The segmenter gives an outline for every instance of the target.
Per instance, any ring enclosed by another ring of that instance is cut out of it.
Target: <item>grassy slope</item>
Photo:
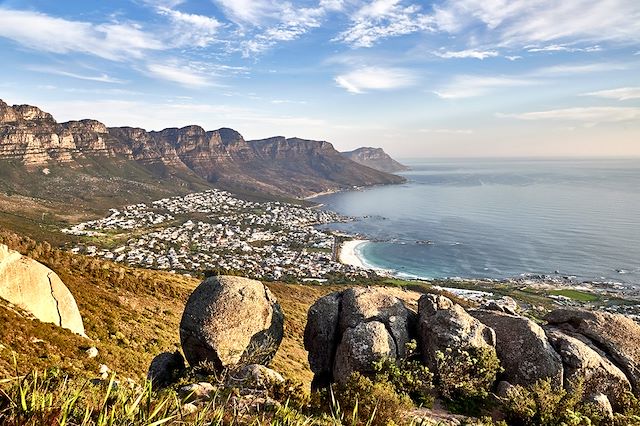
[[[63,329],[28,318],[17,309],[9,308],[6,303],[0,304],[0,342],[5,348],[0,347],[0,378],[14,374],[12,350],[15,354],[20,372],[24,373],[36,367],[41,368],[57,365],[77,375],[97,375],[99,364],[105,364],[126,377],[136,378],[143,377],[153,356],[165,350],[174,350],[179,341],[178,327],[186,299],[200,280],[162,272],[132,268],[53,249],[48,245],[4,231],[0,231],[0,241],[40,261],[56,272],[66,284],[75,297],[84,320],[87,334],[92,340],[83,339]],[[269,286],[280,302],[286,316],[285,337],[272,365],[286,376],[310,383],[312,377],[302,342],[307,309],[319,297],[337,288],[270,283]],[[91,361],[83,352],[92,344],[99,348],[99,357]]]

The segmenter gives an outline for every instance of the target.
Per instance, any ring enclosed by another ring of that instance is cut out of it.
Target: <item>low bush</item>
[[[435,376],[437,388],[442,397],[453,411],[476,415],[487,405],[487,400],[497,375],[502,370],[494,348],[484,348],[470,347],[465,349],[448,349],[444,352],[437,352],[436,357],[436,367]]]

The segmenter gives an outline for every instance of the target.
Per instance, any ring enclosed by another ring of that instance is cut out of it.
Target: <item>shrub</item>
[[[510,423],[508,424],[527,426],[571,426],[599,424],[602,419],[599,415],[593,415],[589,418],[587,406],[581,403],[583,394],[581,383],[575,383],[571,385],[572,392],[568,392],[561,387],[553,386],[550,379],[545,379],[527,387],[517,385],[510,389],[504,402],[504,411]]]
[[[493,348],[483,348],[469,347],[463,350],[447,349],[444,353],[439,351],[436,355],[436,383],[441,396],[450,404],[450,408],[455,411],[476,414],[485,403],[497,374],[501,370],[497,356]]]
[[[408,396],[417,406],[431,407],[434,399],[433,375],[428,368],[415,358],[415,352],[417,345],[415,341],[411,341],[407,345],[406,351],[407,355],[404,359],[397,360],[386,358],[374,363],[373,367],[375,374],[374,381],[379,382],[388,382],[393,386],[396,393],[402,396]]]
[[[335,420],[352,425],[366,424],[374,426],[385,426],[393,423],[400,417],[402,412],[412,407],[410,398],[405,395],[399,395],[392,384],[387,381],[374,381],[357,372],[352,374],[347,383],[336,388],[335,394],[332,393],[332,414]]]

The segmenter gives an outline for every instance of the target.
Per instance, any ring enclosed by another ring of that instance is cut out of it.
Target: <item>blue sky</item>
[[[0,98],[11,104],[33,103],[52,113],[59,121],[93,117],[111,126],[131,125],[152,129],[198,124],[207,129],[232,126],[249,139],[280,135],[331,141],[339,149],[378,145],[398,157],[499,156],[640,156],[640,0],[444,0],[432,2],[412,0],[311,0],[286,2],[270,0],[58,0],[0,0]]]

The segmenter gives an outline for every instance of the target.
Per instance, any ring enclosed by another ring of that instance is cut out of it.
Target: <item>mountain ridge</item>
[[[324,192],[381,184],[395,184],[404,182],[404,178],[376,170],[345,158],[329,142],[279,136],[247,142],[239,132],[226,127],[208,131],[196,125],[152,131],[134,127],[108,127],[99,121],[88,119],[58,123],[52,115],[35,106],[25,105],[10,106],[0,99],[0,160],[6,160],[27,168],[46,168],[51,165],[81,169],[90,167],[82,163],[88,160],[133,162],[161,178],[166,176],[185,175],[202,183],[225,189],[255,191],[277,196],[301,198]]]

